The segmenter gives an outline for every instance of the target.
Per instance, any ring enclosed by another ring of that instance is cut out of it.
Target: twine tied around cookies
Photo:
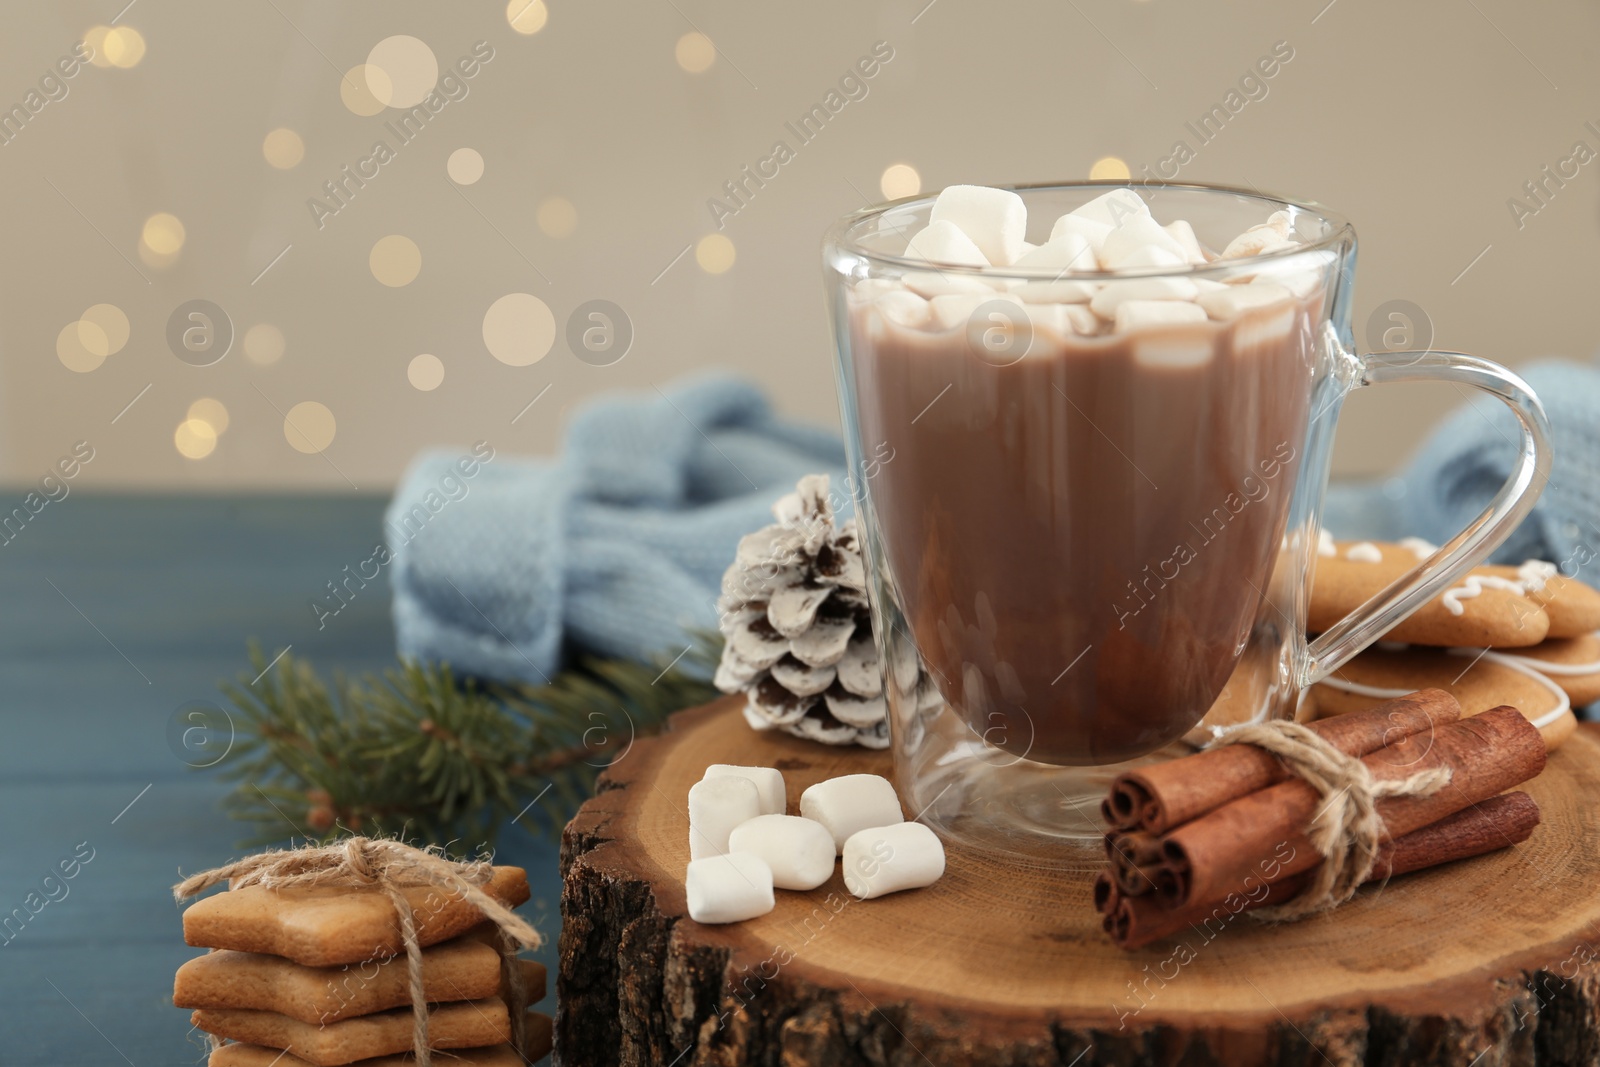
[[[1291,921],[1334,908],[1348,901],[1372,872],[1384,824],[1376,809],[1376,800],[1385,797],[1433,795],[1451,781],[1451,768],[1437,765],[1400,779],[1377,781],[1365,763],[1343,752],[1302,723],[1281,720],[1235,726],[1205,747],[1213,748],[1242,743],[1254,745],[1279,757],[1292,773],[1311,785],[1323,799],[1307,835],[1324,860],[1308,888],[1286,903],[1250,912],[1254,917],[1271,922]]]
[[[405,950],[413,1017],[413,1050],[417,1065],[431,1067],[422,955],[413,908],[402,889],[429,885],[459,897],[476,908],[498,928],[514,1048],[523,1049],[527,993],[515,953],[521,948],[537,948],[543,940],[536,930],[481,888],[492,876],[492,864],[486,860],[452,861],[436,846],[417,848],[392,839],[353,836],[327,845],[268,851],[188,877],[173,887],[174,898],[180,903],[226,881],[234,889],[256,886],[272,889],[342,886],[379,889],[394,905]]]

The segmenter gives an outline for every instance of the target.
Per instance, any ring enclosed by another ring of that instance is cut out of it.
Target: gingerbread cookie
[[[219,949],[184,963],[175,976],[173,1002],[178,1008],[236,1008],[274,1011],[306,1023],[319,1025],[411,1004],[406,956],[402,955],[336,967],[310,968],[276,956]],[[422,950],[425,998],[431,1003],[475,1000],[504,993],[500,953],[472,935]],[[530,1004],[544,997],[546,973],[542,963],[518,960]]]
[[[1553,638],[1533,647],[1500,653],[1504,658],[1515,661],[1540,673],[1565,690],[1574,707],[1582,707],[1600,700],[1600,634],[1591,633],[1577,637]]]
[[[1600,629],[1600,592],[1581,581],[1561,575],[1554,564],[1537,561],[1528,561],[1517,567],[1491,565],[1478,568],[1472,573],[1481,572],[1518,582],[1523,586],[1527,598],[1541,607],[1549,619],[1548,638],[1572,638],[1588,635]]]
[[[185,942],[189,945],[282,956],[309,967],[327,967],[403,955],[404,949],[394,903],[381,890],[337,886],[283,889],[250,886],[202,898],[188,907],[183,916]],[[401,889],[413,909],[419,944],[427,947],[456,937],[484,921],[480,911],[459,896],[427,885]],[[531,897],[524,870],[516,867],[496,866],[482,891],[509,907],[520,905]]]
[[[1323,718],[1359,710],[1427,687],[1448,690],[1461,703],[1463,715],[1472,716],[1505,704],[1517,707],[1538,729],[1552,752],[1577,728],[1569,695],[1549,678],[1503,653],[1486,649],[1399,647],[1384,643],[1362,653],[1311,688],[1307,698],[1314,717]]]
[[[1558,578],[1553,564],[1531,561],[1518,567],[1479,567],[1397,624],[1386,636],[1395,641],[1438,647],[1464,646],[1503,648],[1536,646],[1552,632],[1552,618],[1545,605],[1558,605],[1564,626],[1580,626],[1592,612],[1600,616],[1600,594],[1576,581]],[[1336,542],[1324,532],[1320,540],[1307,624],[1312,633],[1327,630],[1410,570],[1435,547],[1414,538],[1394,544],[1371,542]]]
[[[546,1018],[545,1030],[549,1029],[548,1018],[529,1012],[530,1050],[526,1056],[519,1056],[511,1044],[455,1050],[448,1054],[435,1057],[436,1063],[456,1067],[524,1067],[548,1054],[548,1042],[538,1052],[532,1036],[534,1019]],[[255,1044],[229,1043],[212,1052],[207,1062],[208,1067],[316,1067],[312,1062],[278,1049]],[[416,1062],[413,1054],[409,1053],[383,1056],[361,1061],[356,1067],[412,1067]]]
[[[413,1047],[413,1014],[409,1008],[376,1013],[324,1025],[308,1024],[271,1011],[236,1009],[199,1009],[192,1014],[193,1025],[206,1032],[226,1039],[284,1050],[318,1067],[338,1067],[360,1060],[402,1053]],[[428,1038],[431,1049],[479,1048],[510,1041],[510,1022],[505,1003],[497,997],[433,1006],[428,1015]]]

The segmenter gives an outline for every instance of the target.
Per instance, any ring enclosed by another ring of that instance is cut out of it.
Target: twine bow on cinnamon
[[[1212,748],[1241,743],[1254,745],[1277,755],[1293,773],[1316,789],[1323,802],[1312,822],[1308,837],[1324,859],[1308,888],[1282,905],[1254,910],[1251,914],[1266,921],[1289,921],[1340,906],[1353,897],[1357,888],[1371,875],[1383,830],[1383,823],[1374,802],[1381,797],[1433,795],[1450,782],[1452,773],[1448,766],[1435,766],[1400,779],[1377,781],[1363,760],[1344,753],[1306,725],[1290,721],[1274,721],[1236,726],[1205,747]]]
[[[498,928],[503,967],[508,989],[513,1044],[520,1051],[524,1046],[526,993],[516,955],[519,948],[537,948],[543,940],[536,930],[481,888],[492,876],[492,865],[486,860],[451,861],[436,846],[421,850],[394,840],[355,836],[324,846],[268,851],[194,875],[173,886],[174,897],[180,903],[218,884],[230,881],[232,890],[257,885],[271,889],[306,888],[314,886],[345,886],[378,889],[386,894],[395,907],[407,959],[407,969],[414,1022],[412,1044],[417,1065],[431,1067],[427,1003],[424,988],[422,954],[412,907],[402,888],[432,885],[470,903]]]

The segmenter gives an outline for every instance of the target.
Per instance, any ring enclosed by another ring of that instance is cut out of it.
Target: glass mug
[[[1548,425],[1538,400],[1514,372],[1470,355],[1439,351],[1355,354],[1349,329],[1356,240],[1349,222],[1321,207],[1216,186],[1133,184],[1159,221],[1188,220],[1202,244],[1215,249],[1282,210],[1302,244],[1266,255],[1115,275],[1220,292],[1227,281],[1271,282],[1283,298],[1224,321],[1187,322],[1086,337],[1087,295],[1112,276],[984,267],[939,267],[901,257],[907,238],[928,223],[931,196],[853,212],[832,227],[823,245],[846,441],[852,476],[888,706],[896,777],[912,813],[947,836],[1044,866],[1080,866],[1097,861],[1102,830],[1098,810],[1110,779],[1132,761],[1171,757],[1226,723],[1294,716],[1299,695],[1487,557],[1532,507],[1549,469]],[[1473,385],[1506,403],[1519,418],[1523,442],[1517,469],[1475,522],[1350,616],[1310,641],[1305,624],[1335,423],[1343,400],[1356,388],[1401,380]],[[1039,242],[1057,217],[1118,186],[1115,182],[1018,187]]]

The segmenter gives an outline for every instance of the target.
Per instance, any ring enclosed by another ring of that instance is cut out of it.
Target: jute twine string
[[[1337,907],[1349,900],[1372,872],[1384,824],[1374,803],[1384,796],[1431,796],[1451,781],[1451,768],[1436,765],[1400,779],[1377,781],[1362,760],[1346,754],[1303,724],[1289,721],[1243,724],[1229,730],[1206,747],[1245,743],[1265,749],[1280,758],[1294,774],[1309,783],[1322,798],[1322,804],[1312,821],[1308,837],[1324,859],[1311,884],[1293,899],[1280,905],[1250,912],[1264,921],[1290,921]]]
[[[173,887],[174,898],[180,903],[216,885],[229,881],[233,890],[257,885],[271,889],[305,888],[315,886],[347,886],[380,889],[395,906],[405,950],[413,1017],[413,1051],[419,1067],[431,1067],[422,956],[413,910],[403,887],[433,886],[470,903],[498,928],[503,970],[508,986],[510,1019],[516,1048],[522,1049],[526,990],[515,954],[519,948],[537,948],[543,940],[536,930],[481,888],[492,877],[492,866],[487,860],[451,861],[437,848],[420,849],[392,840],[355,836],[324,846],[268,851],[191,876]]]

